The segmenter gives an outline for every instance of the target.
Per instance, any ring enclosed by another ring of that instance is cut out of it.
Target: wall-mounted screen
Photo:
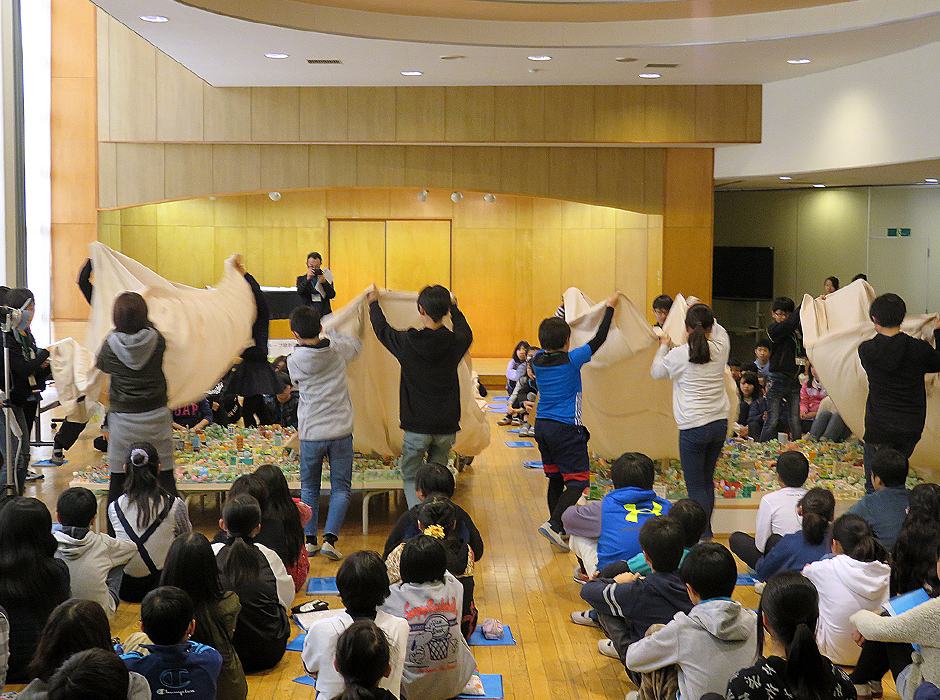
[[[713,298],[739,300],[773,300],[774,262],[774,249],[770,247],[730,246],[715,246],[713,254]]]

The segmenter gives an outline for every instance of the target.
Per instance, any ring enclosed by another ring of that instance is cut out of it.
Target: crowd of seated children
[[[808,563],[821,559],[831,552],[829,527],[834,517],[835,501],[832,491],[819,487],[811,488],[797,503],[797,513],[802,520],[800,530],[779,538],[772,536],[767,541],[764,554],[754,565],[758,579],[765,582],[776,573],[789,569],[800,570]]]
[[[798,503],[807,493],[804,484],[809,474],[809,462],[800,451],[791,450],[779,455],[776,465],[776,472],[780,488],[761,497],[758,510],[754,537],[742,532],[733,532],[729,538],[729,549],[753,570],[762,555],[766,553],[769,539],[775,535],[773,545],[780,537],[801,531],[801,519],[797,512]]]
[[[262,512],[257,500],[248,494],[227,498],[222,515],[222,525],[226,535],[226,542],[211,545],[219,566],[223,589],[234,591],[238,596],[241,608],[238,614],[232,641],[246,674],[275,667],[285,653],[290,633],[290,622],[286,613],[294,598],[294,583],[277,554],[265,546],[254,541],[260,530]]]
[[[390,585],[390,595],[379,609],[391,615],[407,619],[410,626],[402,680],[402,692],[410,700],[446,700],[462,692],[476,667],[476,663],[465,638],[460,632],[460,612],[462,608],[463,587],[447,569],[447,552],[439,539],[425,535],[421,535],[405,543],[400,560],[401,582]]]
[[[463,586],[463,603],[461,611],[461,632],[468,639],[476,627],[477,613],[474,601],[474,553],[466,542],[457,535],[457,511],[455,505],[448,499],[442,496],[434,496],[425,500],[418,508],[418,529],[422,534],[439,540],[447,553],[447,569]],[[386,559],[389,580],[393,583],[401,582],[400,561],[405,544],[401,544],[390,552]]]
[[[731,599],[737,581],[737,570],[732,554],[721,544],[710,542],[694,546],[680,566],[679,575],[694,606],[688,613],[679,612],[665,625],[652,625],[644,637],[630,645],[626,657],[627,669],[641,674],[641,694],[651,700],[674,700],[677,687],[679,697],[700,698],[707,692],[722,693],[730,677],[753,660],[756,650],[756,614]],[[655,678],[656,672],[666,677]]]
[[[69,570],[71,583],[71,597],[95,601],[101,605],[110,620],[118,607],[120,588],[124,567],[138,552],[136,544],[129,540],[117,539],[106,534],[96,532],[92,529],[98,508],[97,500],[91,491],[82,487],[72,487],[62,492],[57,501],[56,517],[59,525],[52,532],[57,542],[56,557],[64,561]]]
[[[335,698],[344,688],[344,676],[340,667],[339,640],[343,632],[359,621],[366,620],[375,624],[387,638],[390,651],[386,658],[386,666],[377,684],[396,698],[400,698],[403,669],[408,644],[409,626],[405,620],[378,609],[390,595],[390,585],[385,563],[377,553],[370,551],[358,551],[349,556],[339,568],[336,578],[336,586],[345,609],[338,614],[322,618],[309,627],[302,651],[302,660],[307,673],[315,676],[317,694],[327,698]]]
[[[684,548],[685,534],[679,522],[670,516],[657,516],[646,521],[639,531],[639,543],[652,571],[647,576],[626,572],[611,578],[598,577],[584,584],[581,589],[581,596],[596,612],[598,621],[608,638],[598,641],[598,650],[607,657],[618,658],[624,664],[630,645],[643,637],[651,624],[667,624],[678,612],[688,613],[693,607],[686,588],[677,572]],[[628,676],[639,686],[640,676],[628,669]]]
[[[876,537],[888,548],[893,547],[907,512],[910,493],[905,485],[909,470],[908,458],[899,451],[886,447],[876,452],[870,466],[873,491],[867,494],[850,508],[849,512],[859,515],[870,524]]]
[[[190,640],[196,625],[194,603],[185,591],[172,586],[161,586],[149,592],[141,603],[141,629],[150,641],[140,650],[129,651],[121,655],[129,670],[145,677],[150,687],[152,699],[157,700],[180,693],[180,681],[185,678],[185,697],[195,700],[214,700],[217,696],[217,681],[223,659],[217,649]]]
[[[527,360],[527,354],[530,347],[528,342],[523,340],[517,344],[508,363],[506,373],[507,382],[506,386],[506,390],[508,394],[512,393],[519,379],[524,373]]]
[[[576,569],[575,576],[583,580],[594,575],[598,569],[614,562],[629,560],[640,552],[639,532],[643,524],[652,517],[669,512],[671,505],[669,501],[658,496],[653,490],[656,470],[651,459],[645,455],[631,452],[621,455],[610,465],[610,473],[614,488],[600,500],[587,501],[584,505],[575,504],[565,510],[561,520],[569,537],[569,546],[577,558],[580,570]]]
[[[125,464],[126,477],[123,494],[108,506],[108,516],[116,538],[133,542],[138,550],[125,568],[120,587],[120,599],[130,602],[140,602],[147,593],[158,585],[167,552],[175,537],[192,530],[187,507],[183,500],[168,493],[158,479],[160,464],[156,449],[149,443],[140,442],[132,445]]]
[[[233,643],[233,636],[241,606],[238,596],[232,591],[223,589],[216,559],[208,539],[200,533],[187,533],[176,538],[169,550],[161,579],[161,586],[172,586],[186,592],[192,601],[194,608],[195,629],[190,634],[190,640],[214,648],[221,656],[221,665],[216,684],[217,700],[246,700],[248,688],[243,668]]]
[[[417,471],[415,483],[419,504],[402,514],[394,526],[386,541],[382,559],[387,559],[390,553],[402,543],[422,533],[418,525],[418,514],[421,503],[437,494],[452,501],[456,488],[454,476],[447,467],[433,463],[424,463]],[[457,523],[456,535],[471,547],[476,562],[482,557],[484,549],[482,537],[470,516],[462,507],[455,503]]]

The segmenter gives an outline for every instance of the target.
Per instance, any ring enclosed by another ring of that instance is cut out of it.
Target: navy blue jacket
[[[758,579],[765,581],[778,572],[789,570],[801,571],[806,564],[820,560],[831,553],[831,541],[827,535],[822,544],[814,545],[807,542],[801,531],[783,536],[775,546],[766,554],[759,559],[755,568]]]

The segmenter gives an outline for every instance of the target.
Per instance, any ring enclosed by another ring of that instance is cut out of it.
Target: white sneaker
[[[343,558],[343,554],[336,549],[333,545],[328,542],[324,542],[321,547],[320,551],[328,558],[333,561],[337,561]]]
[[[599,627],[599,623],[590,616],[590,610],[583,611],[575,611],[570,614],[570,619],[576,624],[586,626]]]
[[[305,546],[308,556],[312,556],[317,554],[320,552],[321,548],[320,544],[307,542]]]
[[[615,659],[620,660],[620,658],[611,640],[606,638],[598,641],[597,646],[600,653],[605,656]]]
[[[632,691],[628,691],[625,697],[625,700],[638,700],[638,691],[634,690]]]
[[[571,550],[562,538],[562,536],[553,529],[547,520],[543,525],[538,528],[538,532],[548,539],[553,546],[559,551],[565,554]]]
[[[761,581],[757,581],[754,585],[754,591],[756,595],[761,595],[766,586],[766,582]]]

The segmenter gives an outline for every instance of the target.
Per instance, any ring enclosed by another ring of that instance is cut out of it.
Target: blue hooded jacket
[[[627,487],[610,491],[602,500],[601,529],[597,547],[599,569],[613,562],[629,560],[641,551],[638,538],[640,528],[649,519],[656,516],[667,514],[671,506],[670,502],[657,496],[654,491],[635,487]]]

